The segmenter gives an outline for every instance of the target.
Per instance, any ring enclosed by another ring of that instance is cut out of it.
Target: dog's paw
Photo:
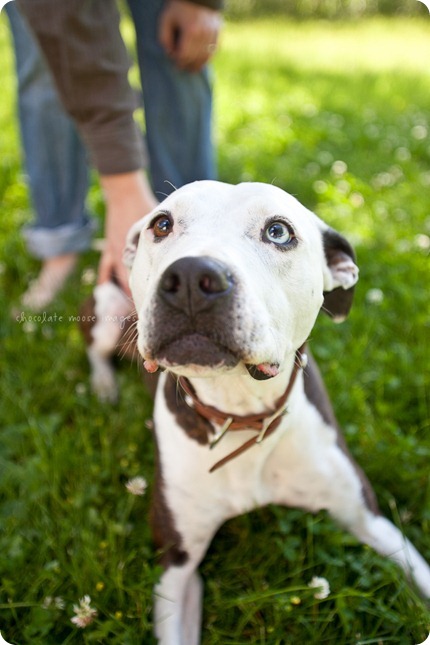
[[[103,356],[93,347],[89,347],[87,351],[89,361],[91,368],[91,388],[93,392],[101,402],[114,404],[118,402],[119,396],[119,391],[115,375],[115,371],[111,363],[109,358]]]
[[[100,402],[105,403],[116,404],[119,399],[119,391],[114,374],[112,369],[111,373],[107,372],[101,377],[99,373],[96,378],[93,374],[91,380],[91,387],[94,394],[96,395]]]

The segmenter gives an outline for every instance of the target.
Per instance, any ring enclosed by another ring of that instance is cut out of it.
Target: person
[[[41,310],[50,303],[76,265],[78,254],[90,247],[94,226],[85,205],[88,186],[87,154],[73,123],[63,110],[49,72],[37,45],[15,2],[8,2],[5,7],[13,39],[17,73],[18,95],[18,113],[28,181],[36,218],[33,224],[24,228],[24,238],[31,254],[42,262],[42,268],[37,279],[31,284],[21,298],[23,308]]]
[[[123,288],[128,290],[127,275],[121,260],[126,232],[135,221],[155,206],[156,199],[143,172],[144,154],[141,135],[133,119],[133,113],[136,107],[135,94],[127,80],[129,61],[119,28],[119,14],[114,0],[74,0],[58,5],[55,0],[18,0],[18,8],[24,14],[37,38],[56,82],[56,86],[67,111],[75,121],[85,144],[100,175],[100,180],[106,199],[106,246],[99,266],[99,283],[115,275]],[[158,198],[176,186],[198,179],[214,177],[215,173],[211,135],[211,83],[206,64],[214,52],[221,24],[220,7],[217,0],[147,0],[128,0],[135,27],[139,65],[141,73],[152,184]]]

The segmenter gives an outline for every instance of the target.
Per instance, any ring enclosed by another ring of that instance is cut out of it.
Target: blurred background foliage
[[[419,0],[226,0],[227,15],[233,18],[241,18],[255,16],[265,16],[279,14],[300,18],[354,18],[379,14],[388,15],[422,15],[428,13],[426,7]]]

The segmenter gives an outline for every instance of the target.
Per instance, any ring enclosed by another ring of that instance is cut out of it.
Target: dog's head
[[[268,378],[277,374],[287,359],[308,337],[321,308],[336,320],[344,319],[351,305],[353,288],[358,278],[353,252],[348,242],[290,195],[272,185],[249,183],[234,186],[209,180],[187,185],[175,192],[130,230],[124,259],[131,269],[130,285],[138,314],[138,348],[143,357],[152,365],[158,364],[180,374],[210,374],[213,369],[245,369],[256,378]]]

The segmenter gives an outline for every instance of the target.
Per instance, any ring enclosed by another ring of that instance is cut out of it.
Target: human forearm
[[[105,232],[106,238],[105,247],[101,260],[99,270],[99,283],[104,282],[114,277],[128,294],[128,273],[122,261],[126,236],[129,230],[134,223],[153,209],[158,204],[143,173],[137,171],[123,174],[101,176],[101,183],[107,205]]]

